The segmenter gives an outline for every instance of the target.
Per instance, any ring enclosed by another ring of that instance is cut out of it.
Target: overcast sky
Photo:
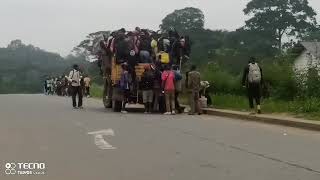
[[[32,44],[46,50],[59,53],[62,55],[67,55],[73,47],[83,40],[88,33],[103,30],[113,30],[122,27],[131,29],[137,26],[149,28],[156,30],[164,17],[175,9],[179,9],[190,6],[199,8],[204,12],[206,20],[206,28],[234,30],[243,25],[246,18],[242,11],[249,0],[0,0],[0,47],[5,47],[12,39],[20,39],[27,44]],[[320,15],[320,0],[308,0],[313,7]],[[318,14],[318,22],[320,17]]]

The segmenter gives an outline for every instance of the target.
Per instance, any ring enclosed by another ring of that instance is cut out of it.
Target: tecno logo
[[[16,171],[17,165],[14,163],[6,163],[5,166],[6,169],[5,172],[7,175],[14,175],[18,172]]]
[[[42,173],[46,168],[46,167],[45,163],[6,163],[5,166],[6,169],[5,172],[6,175],[12,175],[21,174],[32,173],[34,171],[38,172],[40,169]]]
[[[46,166],[45,168],[45,163],[15,163],[18,165],[18,169],[23,170],[45,170]]]

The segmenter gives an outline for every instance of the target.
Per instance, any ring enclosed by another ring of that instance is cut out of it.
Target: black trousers
[[[261,84],[259,83],[249,83],[248,86],[248,96],[250,108],[253,109],[254,107],[254,100],[256,103],[256,105],[260,105],[261,103]]]
[[[85,87],[85,94],[86,96],[90,96],[90,87]]]
[[[78,107],[82,107],[82,105],[83,101],[82,103],[83,95],[83,90],[81,86],[72,86],[71,89],[72,95],[72,99],[73,107],[77,107],[76,98],[77,94],[78,96]]]

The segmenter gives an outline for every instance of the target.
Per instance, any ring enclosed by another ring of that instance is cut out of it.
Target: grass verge
[[[315,120],[320,120],[320,99],[316,98],[310,98],[305,100],[300,100],[286,101],[274,99],[266,99],[262,100],[262,109],[264,113],[277,114],[286,114],[289,116],[293,116],[306,119]],[[220,109],[227,109],[246,112],[250,110],[247,97],[243,96],[229,95],[223,94],[219,94],[213,96],[214,107]]]

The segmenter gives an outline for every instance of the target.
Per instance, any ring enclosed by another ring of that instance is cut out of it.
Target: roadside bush
[[[215,63],[211,63],[200,69],[204,69],[201,71],[202,75],[202,79],[210,82],[211,86],[208,90],[215,93],[234,94],[239,95],[243,95],[244,91],[244,90],[241,85],[241,80],[240,75],[238,76],[233,75],[230,73],[221,68],[220,67],[219,65]]]
[[[103,94],[103,86],[96,84],[92,84],[90,92],[92,97],[102,98]]]
[[[292,100],[297,96],[298,92],[298,86],[297,82],[295,78],[296,77],[291,63],[284,61],[277,61],[279,62],[267,63],[263,63],[262,65],[264,77],[265,85],[268,86],[268,90],[270,91],[270,96],[279,99],[288,100]]]

